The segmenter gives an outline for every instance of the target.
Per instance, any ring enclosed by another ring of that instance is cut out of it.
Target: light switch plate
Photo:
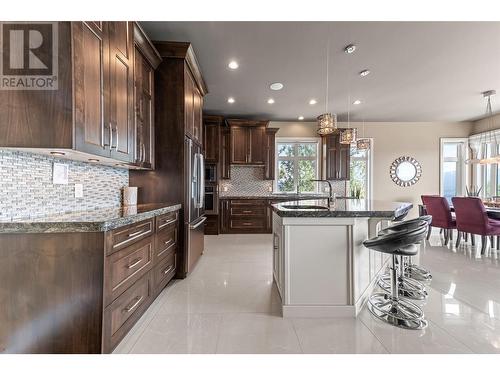
[[[83,184],[75,184],[75,198],[83,198]]]

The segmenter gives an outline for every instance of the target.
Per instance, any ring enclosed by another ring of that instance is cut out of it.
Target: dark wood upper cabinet
[[[147,105],[148,99],[152,104],[152,98],[138,98],[137,79],[152,82],[151,71],[140,70],[134,77],[135,64],[139,64],[134,46],[135,30],[135,22],[58,22],[58,90],[26,91],[0,91],[0,147],[21,148],[29,148],[39,153],[48,154],[52,151],[64,152],[68,158],[81,158],[98,159],[101,164],[115,165],[118,160],[123,166],[134,165],[137,158],[136,131],[137,109],[143,111],[142,115],[148,121],[148,117],[152,117],[153,109]],[[143,93],[152,92],[153,87],[145,83]],[[148,40],[144,33],[141,40]],[[139,102],[134,102],[136,96]]]
[[[350,145],[340,144],[340,134],[333,134],[325,137],[326,147],[326,180],[350,180]]]
[[[275,180],[275,138],[276,134],[279,129],[277,128],[267,128],[265,132],[265,165],[264,178],[267,180]]]
[[[134,94],[133,90],[134,86],[133,71],[134,57],[133,36],[133,22],[109,22],[110,57],[109,88],[109,124],[111,128],[111,139],[110,146],[112,158],[118,160],[125,162],[133,162],[134,158]]]
[[[230,126],[231,142],[230,146],[231,152],[231,164],[249,164],[249,135],[248,128],[243,127],[239,126]]]
[[[74,118],[75,128],[74,149],[80,151],[99,156],[110,157],[110,143],[112,136],[112,128],[107,120],[108,116],[106,109],[109,105],[108,87],[107,83],[109,75],[109,24],[105,22],[100,25],[90,22],[73,22],[71,25],[73,38],[74,104]],[[37,142],[33,139],[33,146],[37,148]],[[69,144],[62,146],[66,148]]]
[[[223,127],[221,133],[221,139],[220,162],[220,175],[221,179],[230,179],[231,177],[230,171],[231,157],[231,132],[229,127]]]
[[[220,159],[221,139],[221,128],[224,124],[224,120],[222,116],[204,116],[203,119],[204,128],[203,133],[204,140],[203,144],[205,156],[205,161],[208,163],[218,163]]]
[[[135,153],[134,164],[143,168],[150,169],[154,169],[154,71],[161,62],[161,58],[156,50],[144,33],[140,26],[136,23],[134,27],[135,56],[134,69],[135,99],[134,97],[135,109]]]
[[[231,142],[230,146],[231,150],[231,164],[242,165],[264,165],[266,158],[266,129],[269,121],[255,121],[235,119],[231,119],[226,121],[230,127],[231,137]]]
[[[203,123],[202,118],[203,96],[199,89],[193,76],[189,69],[185,69],[185,130],[187,135],[192,139],[201,145],[203,142]]]

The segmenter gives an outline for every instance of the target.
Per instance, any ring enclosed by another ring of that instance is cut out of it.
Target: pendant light
[[[487,98],[486,114],[488,123],[488,129],[485,135],[485,139],[484,146],[490,145],[491,153],[488,157],[483,150],[483,157],[479,161],[480,164],[494,164],[500,162],[500,157],[498,154],[498,143],[496,133],[493,128],[493,116],[491,102],[491,96],[496,94],[496,90],[490,90],[483,92],[483,97]],[[480,147],[483,145],[480,141]]]
[[[329,38],[327,42],[327,47],[326,52],[327,50],[326,63],[326,89],[325,112],[317,117],[318,126],[317,133],[322,136],[326,135],[331,134],[337,131],[337,118],[336,114],[331,114],[333,113],[328,112],[328,103],[329,81]]]
[[[351,99],[349,94],[348,96],[348,114],[347,112],[348,120],[348,127],[345,129],[341,131],[340,138],[340,143],[343,144],[349,144],[356,143],[357,139],[357,129],[355,128],[351,128],[350,125],[350,101]]]
[[[370,149],[371,145],[370,139],[368,138],[364,138],[365,134],[365,121],[363,117],[362,128],[363,138],[359,138],[356,143],[356,148],[359,150],[366,150]]]

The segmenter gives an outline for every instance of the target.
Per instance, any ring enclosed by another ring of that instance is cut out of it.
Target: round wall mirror
[[[416,183],[420,179],[422,172],[421,167],[418,161],[411,157],[403,156],[398,158],[391,164],[390,169],[390,176],[394,183],[402,187],[410,186]]]

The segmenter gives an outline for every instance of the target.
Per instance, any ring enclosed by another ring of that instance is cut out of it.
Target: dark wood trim
[[[192,74],[202,96],[205,96],[208,92],[208,88],[203,78],[200,66],[191,43],[187,42],[158,41],[153,41],[154,45],[162,58],[176,58],[185,59],[186,62]]]
[[[255,127],[262,126],[267,128],[269,124],[270,121],[266,120],[256,120],[236,119],[226,119],[226,123],[230,126],[250,126]]]
[[[158,67],[162,60],[161,56],[152,43],[138,22],[134,22],[134,42],[136,46],[141,52],[148,61],[154,70]]]

